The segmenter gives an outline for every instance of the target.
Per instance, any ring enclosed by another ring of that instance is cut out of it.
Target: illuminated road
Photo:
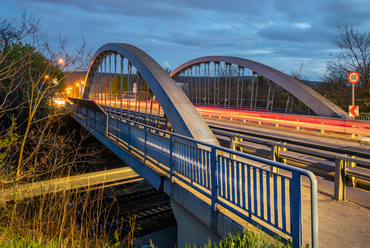
[[[242,110],[208,107],[200,106],[196,106],[196,108],[201,115],[211,117],[217,117],[215,118],[238,120],[246,122],[254,122],[261,124],[280,126],[292,127],[296,129],[301,129],[318,130],[322,132],[329,132],[350,134],[366,136],[370,136],[370,123],[365,121],[351,120],[347,120],[332,118],[317,117],[311,116],[294,115],[284,114],[265,112],[261,112]]]
[[[370,123],[366,121],[354,120],[348,120],[333,118],[285,114],[266,112],[262,112],[213,107],[195,106],[198,111],[202,116],[213,117],[221,119],[237,120],[245,122],[254,122],[260,124],[268,125],[277,127],[282,126],[297,129],[314,130],[324,132],[336,133],[354,135],[358,135],[366,137],[370,137]],[[164,114],[161,108],[158,114],[158,107],[159,105],[157,101],[135,101],[135,99],[123,99],[122,101],[113,99],[102,100],[98,102],[109,107],[113,107],[126,109],[130,109],[130,111],[137,111],[163,117]]]

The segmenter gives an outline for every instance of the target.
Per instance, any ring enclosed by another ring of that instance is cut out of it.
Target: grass
[[[0,247],[113,247],[119,242],[118,238],[114,243],[108,235],[109,231],[105,221],[109,213],[110,206],[105,206],[102,191],[97,193],[89,190],[82,193],[75,191],[66,191],[50,194],[44,194],[37,197],[26,199],[18,199],[0,207]]]
[[[111,207],[117,202],[106,203],[102,190],[93,190],[84,187],[83,191],[75,190],[63,190],[59,192],[45,193],[35,197],[21,198],[15,192],[12,201],[0,203],[0,247],[132,247],[131,241],[120,237],[121,231],[119,227],[115,237],[109,236],[116,230],[109,230],[108,216],[112,222],[119,217],[109,217]],[[40,168],[35,172],[31,171],[19,182],[10,182],[0,181],[0,193],[10,187],[16,188],[20,187],[25,188],[27,184],[31,184],[40,180],[59,178],[78,173],[88,168],[93,168],[94,160],[96,153],[83,148],[80,142],[76,142],[70,137],[56,135],[50,135],[53,140],[49,139],[51,146],[43,145],[38,150],[32,161],[35,168]],[[11,161],[0,166],[0,174],[10,173],[13,167]],[[29,145],[30,152],[34,151],[33,146]],[[80,171],[75,168],[82,168]]]
[[[244,230],[241,234],[239,233],[233,235],[229,233],[229,237],[223,239],[218,243],[211,243],[211,240],[207,244],[202,247],[206,248],[290,248],[292,247],[291,243],[284,244],[277,239],[273,239],[268,237],[267,235],[263,235],[260,230],[255,231],[249,230]],[[193,246],[186,245],[187,248],[191,248]]]

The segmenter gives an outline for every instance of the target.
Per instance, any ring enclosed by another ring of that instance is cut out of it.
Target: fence
[[[358,117],[354,118],[357,120],[370,121],[370,113],[360,113]]]
[[[321,133],[333,133],[348,134],[354,136],[363,136],[370,137],[370,131],[369,122],[365,120],[355,120],[332,118],[313,116],[302,116],[298,115],[282,114],[258,112],[246,112],[235,110],[230,110],[229,113],[222,113],[222,115],[215,113],[212,111],[198,110],[203,117],[204,118],[216,118],[219,120],[254,123],[258,125],[264,125],[267,127],[281,127],[292,128],[296,130],[306,130],[317,131]]]
[[[331,148],[328,150],[323,150],[327,148],[322,145],[315,145],[311,143],[294,141],[292,145],[284,142],[269,141],[267,136],[261,135],[258,137],[250,137],[248,132],[239,131],[217,126],[211,126],[213,133],[226,138],[226,140],[218,137],[223,144],[229,146],[233,149],[243,149],[259,151],[261,156],[268,157],[272,160],[287,163],[289,161],[318,168],[326,172],[335,172],[334,198],[337,200],[346,200],[346,185],[353,187],[358,187],[367,190],[370,188],[370,160],[363,158],[356,158],[356,156],[349,156],[345,153],[351,152],[346,150]],[[364,151],[351,151],[353,154],[364,155]],[[327,176],[326,173],[322,176]]]
[[[221,206],[272,235],[277,234],[284,240],[284,234],[292,238],[293,246],[299,248],[302,244],[302,176],[306,176],[311,181],[311,225],[312,247],[318,247],[318,220],[317,197],[317,181],[313,173],[309,171],[229,149],[154,128],[145,124],[119,117],[109,116],[84,107],[80,105],[73,117],[89,126],[90,130],[101,132],[105,137],[106,133],[104,126],[108,122],[108,137],[116,141],[129,152],[135,150],[136,154],[142,154],[143,163],[149,160],[168,173],[168,178],[172,183],[174,178],[186,184],[211,199],[212,219],[211,229],[216,232],[217,206]],[[284,170],[287,174],[278,173],[253,165],[257,162]]]

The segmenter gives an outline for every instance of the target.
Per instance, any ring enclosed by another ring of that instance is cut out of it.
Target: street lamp
[[[58,61],[58,62],[61,66],[64,62],[63,58],[59,58]]]

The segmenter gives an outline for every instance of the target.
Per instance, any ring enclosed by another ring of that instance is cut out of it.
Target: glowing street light
[[[61,58],[59,58],[58,61],[59,64],[63,64],[64,62],[65,61]]]

